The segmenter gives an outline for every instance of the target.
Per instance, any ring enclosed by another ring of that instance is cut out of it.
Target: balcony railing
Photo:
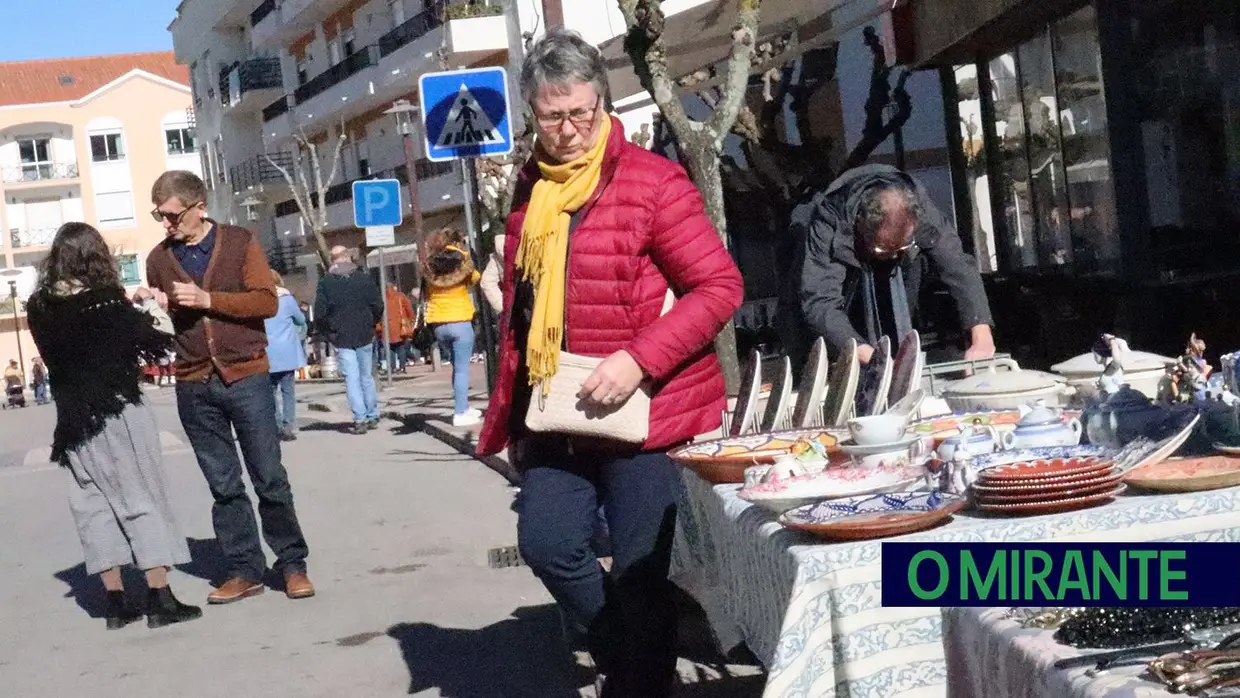
[[[247,91],[271,89],[283,89],[281,64],[278,58],[261,57],[235,63],[222,69],[219,76],[220,100],[224,106],[236,103]],[[234,72],[238,72],[238,94],[232,94],[231,76]]]
[[[33,163],[14,167],[4,168],[2,172],[3,181],[10,184],[17,183],[73,179],[79,176],[78,164],[74,163]]]
[[[251,27],[256,26],[271,14],[277,10],[277,5],[275,0],[264,0],[250,15],[250,23]]]
[[[364,48],[346,58],[296,89],[294,95],[297,103],[301,104],[367,68],[377,65],[379,60],[379,46],[371,45]]]
[[[367,176],[333,185],[326,192],[326,201],[329,205],[351,200],[353,182],[374,179],[396,179],[403,184],[408,184],[407,165],[401,165],[391,169],[373,173]],[[415,162],[415,167],[420,182],[453,173],[456,169],[455,162],[434,162],[427,159],[421,159]],[[296,214],[299,212],[295,199],[290,199],[276,204],[275,217],[282,217]],[[317,193],[311,193],[312,204],[317,205],[318,199]]]
[[[17,248],[50,246],[55,238],[58,228],[43,228],[31,229],[11,228],[10,233],[12,247]]]
[[[291,97],[286,95],[279,98],[269,106],[263,109],[263,118],[264,122],[268,122],[280,116],[289,112],[291,108]]]
[[[435,28],[442,25],[439,11],[435,9],[429,9],[418,14],[392,30],[382,37],[379,42],[380,56],[385,57],[417,39],[425,35]]]
[[[293,155],[288,152],[279,152],[270,154],[270,162],[267,155],[258,155],[230,168],[230,178],[236,193],[264,183],[286,181],[276,166],[282,167],[291,174],[296,176],[291,168],[296,167]]]

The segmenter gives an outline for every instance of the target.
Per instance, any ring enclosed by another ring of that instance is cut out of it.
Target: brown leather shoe
[[[265,589],[261,582],[255,582],[239,577],[232,577],[209,595],[207,600],[209,604],[225,604],[234,602],[263,593]]]
[[[287,597],[291,599],[299,599],[311,597],[315,595],[315,588],[305,572],[292,572],[285,575],[285,592]]]

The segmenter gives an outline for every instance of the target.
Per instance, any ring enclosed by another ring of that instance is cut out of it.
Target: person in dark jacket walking
[[[347,249],[338,245],[331,250],[332,266],[318,284],[315,306],[316,317],[325,337],[335,349],[340,369],[344,376],[347,396],[353,418],[352,433],[361,435],[379,424],[377,389],[374,377],[374,327],[383,317],[383,300],[378,287],[367,272],[354,264]]]
[[[912,330],[925,263],[934,267],[955,301],[960,328],[971,335],[965,359],[991,358],[995,351],[991,327],[992,320],[980,273],[973,258],[962,250],[959,234],[935,206],[924,189],[910,176],[888,165],[868,165],[848,171],[810,200],[799,296],[802,313],[810,329],[838,352],[855,338],[862,363],[869,363],[881,336],[888,336],[895,346]]]

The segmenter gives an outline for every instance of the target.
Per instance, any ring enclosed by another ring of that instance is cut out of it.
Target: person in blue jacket
[[[272,271],[278,297],[278,309],[275,316],[265,320],[270,378],[276,398],[277,407],[275,418],[283,441],[296,440],[296,420],[295,375],[298,369],[305,367],[307,363],[303,340],[303,330],[307,325],[307,321],[295,297],[283,284],[283,280],[279,273]]]

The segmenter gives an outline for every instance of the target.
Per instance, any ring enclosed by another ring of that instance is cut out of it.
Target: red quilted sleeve
[[[724,246],[706,213],[701,195],[682,168],[673,165],[654,190],[655,200],[650,252],[653,260],[666,276],[669,286],[676,292],[677,300],[671,311],[644,329],[626,348],[646,373],[657,381],[665,379],[679,366],[709,345],[743,302],[743,281],[737,266]]]

